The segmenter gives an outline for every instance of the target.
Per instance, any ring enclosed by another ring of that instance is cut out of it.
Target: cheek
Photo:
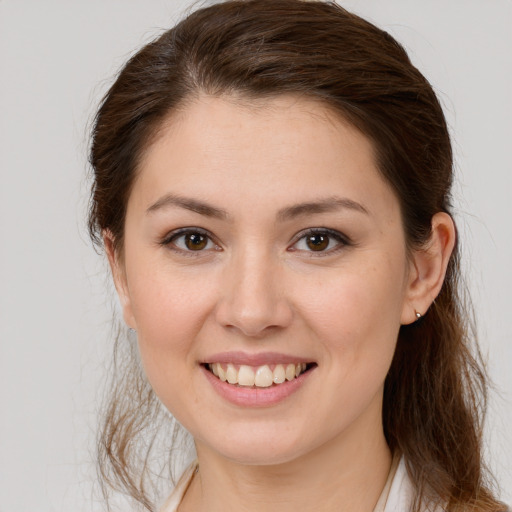
[[[173,280],[165,280],[160,277],[155,282],[141,281],[133,287],[132,300],[134,315],[137,321],[137,338],[141,363],[148,381],[156,394],[175,416],[183,421],[187,419],[187,412],[197,397],[183,393],[183,389],[191,389],[193,385],[192,377],[197,365],[197,357],[195,341],[200,330],[207,310],[206,295],[198,295],[196,290]]]
[[[327,389],[337,390],[334,395],[327,395],[317,400],[325,402],[325,408],[332,410],[333,425],[348,425],[373,403],[380,403],[383,385],[394,354],[400,323],[401,304],[403,299],[402,281],[396,277],[400,274],[382,271],[382,267],[366,268],[364,272],[347,274],[328,280],[328,284],[321,289],[321,293],[309,293],[309,300],[304,300],[302,304],[303,316],[321,349],[321,363],[324,369],[323,379]]]
[[[186,272],[172,272],[155,264],[145,266],[151,270],[134,272],[134,277],[130,283],[130,297],[133,314],[136,321],[139,346],[142,361],[150,380],[158,370],[166,372],[168,365],[161,365],[164,360],[183,363],[174,367],[172,372],[180,372],[180,368],[195,364],[194,342],[213,306],[215,290],[214,279],[204,280],[188,276]]]
[[[369,265],[357,271],[333,273],[328,279],[323,279],[321,283],[311,283],[303,288],[299,308],[310,329],[316,333],[320,342],[328,348],[328,352],[333,359],[349,360],[366,366],[372,361],[387,360],[392,357],[398,333],[404,296],[402,266],[383,260],[380,265]]]
[[[391,322],[396,322],[400,312],[404,296],[401,276],[374,267],[366,268],[361,272],[344,272],[334,273],[321,283],[313,283],[309,286],[303,286],[301,305],[310,312],[312,318],[318,318],[319,322],[328,329],[346,325],[358,326],[362,328],[373,327],[372,318],[382,320],[388,318]]]

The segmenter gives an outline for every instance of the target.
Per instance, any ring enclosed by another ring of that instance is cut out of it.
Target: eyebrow
[[[159,199],[145,211],[149,214],[164,208],[173,207],[180,207],[195,212],[204,216],[225,220],[229,218],[229,214],[226,210],[213,206],[205,202],[196,199],[179,196],[172,194],[167,194]]]
[[[284,208],[278,212],[277,217],[278,221],[286,221],[301,216],[331,212],[343,209],[347,209],[369,215],[369,211],[362,204],[347,198],[333,196],[330,197],[310,202],[301,203],[299,204]]]
[[[331,212],[343,209],[347,209],[369,215],[368,209],[361,204],[350,199],[334,196],[294,205],[279,210],[276,217],[278,221],[283,222],[302,216]],[[166,194],[147,209],[147,214],[169,207],[178,207],[192,211],[201,215],[222,220],[227,220],[231,217],[226,210],[196,199],[180,196],[173,194]]]

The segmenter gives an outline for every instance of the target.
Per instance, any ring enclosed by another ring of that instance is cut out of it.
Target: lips
[[[308,364],[303,362],[296,363],[278,364],[272,363],[255,366],[245,364],[223,363],[208,363],[207,369],[221,381],[234,385],[249,387],[266,388],[275,385],[281,385],[287,381],[291,381],[297,378],[308,369]]]
[[[212,355],[200,361],[200,367],[204,375],[214,391],[224,399],[237,406],[246,407],[267,407],[274,406],[286,400],[304,386],[318,365],[311,359],[289,354],[269,352],[255,354],[231,351]]]

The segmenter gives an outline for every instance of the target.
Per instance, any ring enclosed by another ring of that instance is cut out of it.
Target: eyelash
[[[309,253],[309,257],[319,257],[331,255],[337,253],[346,247],[353,245],[350,239],[345,235],[337,231],[327,228],[310,228],[298,234],[293,243],[292,247],[296,246],[301,240],[305,240],[309,237],[317,235],[322,235],[335,240],[337,245],[333,248],[321,251],[306,250],[303,252]],[[296,251],[300,249],[291,249],[289,250]]]
[[[207,244],[210,242],[214,244],[216,247],[220,247],[214,241],[211,236],[205,229],[192,227],[190,228],[182,228],[177,230],[170,233],[161,241],[161,245],[167,247],[173,251],[185,256],[189,257],[193,257],[198,255],[204,250],[193,251],[177,247],[172,243],[180,238],[189,235],[197,234],[202,236],[207,239]]]
[[[353,244],[348,237],[337,231],[327,228],[310,228],[297,235],[290,250],[294,252],[301,249],[293,249],[300,241],[312,236],[319,235],[323,235],[335,240],[337,244],[336,247],[321,251],[303,250],[304,252],[309,253],[309,257],[321,257],[337,253],[344,248]],[[190,257],[197,256],[206,249],[194,251],[177,247],[172,243],[184,236],[198,234],[207,239],[207,244],[212,243],[216,246],[215,250],[220,250],[220,247],[205,229],[192,227],[194,228],[183,228],[170,233],[159,243],[177,253]]]

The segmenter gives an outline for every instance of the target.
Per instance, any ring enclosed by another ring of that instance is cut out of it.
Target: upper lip
[[[273,352],[264,352],[253,354],[240,351],[234,351],[232,352],[224,352],[215,354],[207,358],[203,362],[203,364],[216,363],[231,363],[236,365],[259,366],[267,364],[312,363],[312,359],[297,356],[288,354]]]

